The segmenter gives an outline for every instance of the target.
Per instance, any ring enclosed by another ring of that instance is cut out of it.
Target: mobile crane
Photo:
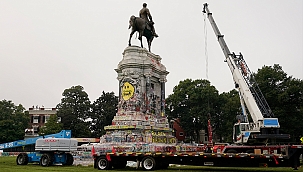
[[[226,59],[225,59],[232,74],[235,86],[238,90],[239,94],[242,111],[242,115],[237,115],[238,122],[234,124],[233,133],[233,139],[234,143],[241,144],[254,144],[267,143],[268,139],[288,139],[290,135],[286,134],[279,134],[279,130],[280,126],[278,120],[278,118],[274,118],[274,115],[264,97],[257,84],[244,59],[242,54],[236,55],[235,53],[231,53],[224,39],[224,35],[221,34],[212,16],[212,13],[209,11],[207,3],[204,3],[203,13],[206,13],[209,20],[224,54]],[[248,114],[245,110],[247,109],[252,119],[252,123],[248,121]]]

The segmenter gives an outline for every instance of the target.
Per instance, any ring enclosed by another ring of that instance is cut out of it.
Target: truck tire
[[[66,163],[63,165],[73,165],[74,160],[73,156],[69,153],[66,153]]]
[[[25,153],[20,153],[17,157],[16,161],[17,165],[27,165],[28,163],[28,155]]]
[[[53,161],[53,156],[49,153],[45,153],[41,156],[40,161],[40,165],[44,167],[46,167],[52,165]]]
[[[111,167],[111,162],[106,159],[106,157],[102,156],[98,158],[96,162],[96,165],[99,170],[107,170],[111,169],[112,165]]]
[[[156,162],[154,158],[149,156],[145,157],[142,159],[142,165],[143,169],[147,171],[151,171],[156,169]]]

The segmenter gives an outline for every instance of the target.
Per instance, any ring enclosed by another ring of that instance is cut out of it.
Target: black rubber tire
[[[126,167],[127,163],[127,161],[120,161],[116,164],[114,164],[112,165],[114,169],[122,169]]]
[[[52,155],[49,153],[45,153],[41,156],[40,161],[40,165],[44,167],[45,167],[49,166],[53,164],[53,155]]]
[[[28,163],[28,155],[25,153],[21,153],[17,156],[16,161],[17,165],[27,165]]]
[[[153,157],[147,156],[148,157],[144,157],[142,160],[142,168],[147,171],[151,171],[155,170],[157,165],[155,159]]]
[[[106,159],[106,157],[102,156],[98,158],[96,162],[96,165],[99,170],[110,170],[112,167],[111,162]]]
[[[63,165],[73,165],[74,160],[73,156],[69,153],[66,153],[66,163]]]

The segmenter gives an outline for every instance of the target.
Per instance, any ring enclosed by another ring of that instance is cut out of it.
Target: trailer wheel
[[[66,161],[65,165],[73,165],[74,160],[73,156],[69,153],[66,153]]]
[[[16,161],[17,165],[27,165],[28,163],[28,155],[25,153],[20,153],[17,157]]]
[[[144,170],[150,171],[155,170],[156,166],[156,162],[154,158],[147,156],[149,157],[144,157],[142,160],[142,166]]]
[[[52,165],[53,161],[53,156],[52,155],[48,153],[45,153],[41,156],[40,161],[40,165],[44,167]]]
[[[102,156],[103,157],[99,157],[97,160],[96,164],[98,169],[101,170],[107,170],[111,169],[111,165],[110,161],[107,160],[106,157]]]

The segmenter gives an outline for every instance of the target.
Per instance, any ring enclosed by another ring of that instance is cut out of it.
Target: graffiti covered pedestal
[[[172,135],[172,131],[169,127],[169,122],[165,115],[165,87],[166,77],[169,73],[161,62],[161,57],[150,52],[143,48],[135,46],[128,46],[123,53],[123,58],[119,63],[117,69],[114,70],[118,73],[119,89],[119,96],[118,111],[113,120],[112,121],[112,125],[105,126],[106,133],[100,140],[101,145],[96,147],[98,147],[104,151],[110,151],[114,146],[112,145],[120,145],[115,147],[121,151],[154,151],[163,149],[163,146],[174,145],[176,142],[176,138]]]

